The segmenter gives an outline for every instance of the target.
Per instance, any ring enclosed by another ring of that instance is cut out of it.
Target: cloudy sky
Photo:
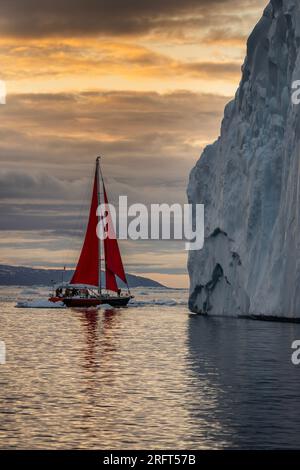
[[[224,105],[234,94],[239,82],[247,37],[267,4],[266,0],[45,0],[1,0],[0,31],[0,79],[5,80],[8,94],[6,105],[0,105],[0,263],[46,267],[74,266],[82,240],[95,158],[98,154],[104,155],[103,167],[110,196],[114,200],[118,194],[128,195],[130,202],[174,202],[185,203],[188,175],[204,147],[218,136]],[[173,242],[128,242],[121,243],[127,271],[148,276],[170,285],[188,286],[184,245]]]

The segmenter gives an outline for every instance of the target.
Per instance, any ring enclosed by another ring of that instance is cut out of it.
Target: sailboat
[[[97,157],[92,196],[89,217],[84,241],[79,259],[74,273],[70,283],[57,286],[55,292],[49,299],[52,302],[61,302],[68,307],[95,307],[102,304],[108,304],[114,307],[125,307],[133,297],[131,294],[123,264],[117,239],[116,239],[113,225],[108,203],[108,199],[100,163],[101,157]],[[103,223],[103,230],[107,235],[102,241],[97,235],[97,227],[99,223]],[[97,216],[97,208],[101,203],[105,205],[105,223],[103,216]],[[122,292],[118,285],[117,278],[121,280],[126,286],[126,291]],[[105,286],[102,285],[102,266],[105,274]]]

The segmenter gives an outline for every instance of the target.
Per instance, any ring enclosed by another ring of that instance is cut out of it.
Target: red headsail
[[[71,281],[71,284],[85,284],[94,286],[98,286],[99,280],[99,254],[98,239],[96,231],[98,222],[98,218],[96,213],[98,205],[97,184],[97,171],[96,169],[92,198],[88,223],[84,242],[79,260],[74,274]]]
[[[127,280],[122,261],[118,244],[115,234],[110,212],[108,205],[108,200],[106,190],[103,181],[104,202],[106,206],[107,218],[106,216],[107,226],[103,229],[111,236],[107,236],[104,240],[105,265],[106,277],[106,289],[117,292],[118,288],[115,276],[118,276],[121,280],[127,284]]]

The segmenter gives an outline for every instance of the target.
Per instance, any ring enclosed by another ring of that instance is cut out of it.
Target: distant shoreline
[[[50,286],[54,283],[60,283],[64,277],[64,282],[67,282],[71,279],[73,272],[72,270],[45,269],[33,268],[21,266],[13,266],[0,264],[0,286]],[[130,287],[155,287],[168,289],[170,288],[158,282],[148,278],[127,273],[127,277]],[[121,288],[125,285],[120,281],[119,285]],[[102,273],[103,277],[104,279],[104,273]]]

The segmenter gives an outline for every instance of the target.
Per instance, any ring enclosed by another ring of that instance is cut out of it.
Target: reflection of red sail
[[[79,260],[74,274],[71,281],[71,284],[84,284],[98,286],[99,282],[99,254],[98,239],[96,231],[98,222],[97,214],[96,213],[98,205],[97,184],[97,170],[96,172],[94,182],[93,192],[88,223],[84,242]]]
[[[107,236],[104,240],[105,265],[106,283],[106,289],[117,292],[118,288],[115,276],[118,276],[121,280],[127,284],[127,281],[122,261],[118,244],[115,234],[112,220],[111,215],[109,210],[108,201],[106,190],[103,182],[104,201],[106,208],[106,217],[107,225],[105,229]]]

